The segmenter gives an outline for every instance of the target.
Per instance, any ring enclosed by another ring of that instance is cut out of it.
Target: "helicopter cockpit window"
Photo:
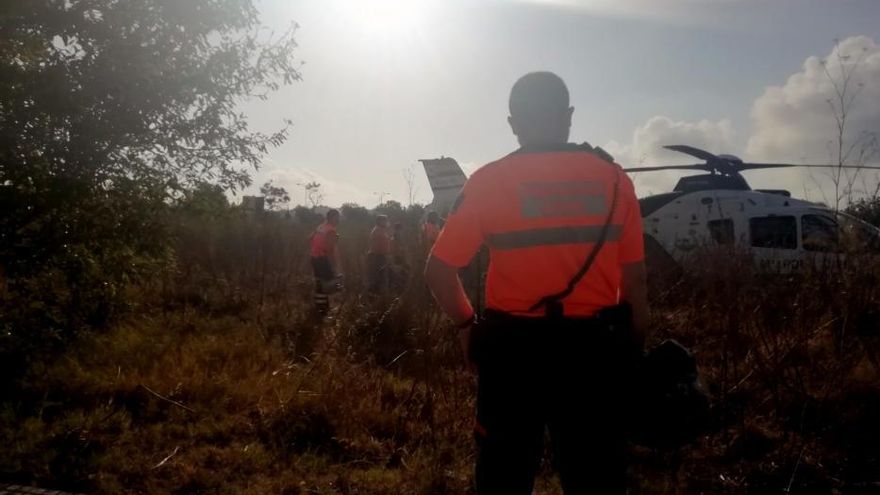
[[[718,220],[712,220],[707,222],[707,226],[714,243],[718,245],[732,245],[735,241],[734,224],[732,219],[722,219]]]
[[[811,251],[829,252],[837,250],[839,243],[839,230],[837,222],[831,218],[823,215],[803,215],[801,219],[802,233],[802,243],[804,250]]]
[[[751,246],[761,248],[786,249],[797,249],[797,225],[796,218],[792,216],[772,216],[770,217],[756,217],[750,219],[750,228]]]

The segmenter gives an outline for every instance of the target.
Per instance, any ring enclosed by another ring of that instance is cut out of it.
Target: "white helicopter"
[[[845,241],[850,251],[880,253],[880,229],[853,217],[833,210],[824,205],[794,198],[785,190],[752,190],[740,173],[749,170],[795,167],[829,168],[829,165],[805,165],[774,163],[747,163],[732,155],[717,155],[686,145],[673,145],[664,147],[705,161],[701,164],[624,168],[629,173],[669,170],[703,171],[708,173],[681,178],[672,192],[648,196],[639,200],[644,224],[646,251],[649,264],[666,264],[669,260],[682,265],[701,250],[717,248],[734,248],[749,254],[763,271],[787,272],[801,269],[806,262],[827,259],[829,255],[840,251]],[[453,158],[421,160],[435,195],[430,207],[442,216],[447,213],[465,182],[466,176]],[[868,166],[847,168],[880,169]]]

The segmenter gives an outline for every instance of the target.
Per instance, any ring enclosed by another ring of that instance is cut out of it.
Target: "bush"
[[[868,223],[880,228],[880,197],[875,197],[873,198],[864,198],[856,201],[848,206],[845,210],[845,212]]]
[[[5,295],[0,301],[0,362],[13,364],[3,371],[20,370],[35,352],[50,351],[84,329],[103,326],[131,302],[125,297],[130,284],[158,271],[156,266],[167,260],[169,244],[168,205],[179,198],[190,208],[223,209],[217,193],[249,184],[248,166],[256,166],[265,153],[285,140],[287,128],[271,134],[255,133],[236,109],[242,98],[257,97],[300,78],[293,57],[293,31],[271,41],[261,37],[257,13],[251,0],[195,0],[181,3],[153,0],[134,2],[48,2],[24,0],[3,5],[0,21],[0,177],[0,265]],[[214,204],[201,204],[210,197]]]

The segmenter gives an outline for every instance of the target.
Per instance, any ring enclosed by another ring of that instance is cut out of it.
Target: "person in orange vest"
[[[402,223],[398,222],[393,225],[393,233],[391,237],[391,254],[389,268],[389,285],[394,291],[399,293],[404,287],[409,271],[409,266],[405,254],[405,247],[404,228]]]
[[[547,72],[534,72],[519,78],[510,92],[508,121],[521,146],[515,152],[476,171],[467,181],[432,250],[425,270],[428,283],[440,307],[454,320],[466,358],[479,377],[475,429],[478,451],[475,476],[478,494],[530,495],[542,455],[545,427],[549,429],[554,460],[565,494],[624,494],[627,488],[624,426],[626,383],[643,351],[648,315],[641,215],[632,182],[608,154],[598,148],[568,143],[572,114],[567,87],[557,75]],[[468,264],[483,243],[489,247],[490,259],[485,292],[487,310],[479,320],[462,288],[457,269]]]
[[[440,233],[440,221],[439,216],[436,211],[430,211],[422,227],[422,238],[423,244],[429,248],[435,243]]]
[[[404,253],[404,228],[402,223],[398,222],[393,225],[393,231],[390,238],[392,259],[393,263],[398,264],[405,264]]]
[[[338,255],[338,237],[337,229],[340,219],[340,214],[338,210],[332,209],[326,213],[325,221],[312,233],[310,240],[310,257],[316,283],[315,285],[314,302],[316,310],[321,314],[326,314],[329,309],[329,296],[333,292],[338,280],[341,275],[338,270],[339,266]]]
[[[388,218],[384,215],[380,215],[376,217],[375,226],[370,233],[369,248],[367,256],[368,282],[368,291],[375,294],[380,294],[385,292],[388,282],[389,258],[391,251],[391,237],[388,226]]]

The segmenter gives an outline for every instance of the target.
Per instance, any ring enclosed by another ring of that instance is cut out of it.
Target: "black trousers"
[[[478,366],[479,376],[475,433],[478,449],[476,472],[477,492],[482,495],[530,495],[544,452],[545,427],[550,433],[553,467],[558,471],[565,495],[596,494],[622,494],[626,492],[626,477],[624,403],[630,374],[632,349],[627,348],[627,339],[593,320],[517,318],[501,314],[492,314],[472,331],[471,356]]]
[[[335,277],[329,258],[325,257],[312,257],[311,262],[315,279],[315,289],[313,298],[314,306],[319,313],[326,313],[329,309],[329,295],[327,287]]]
[[[388,286],[388,273],[389,269],[388,258],[387,254],[369,253],[367,257],[368,285],[368,290],[373,293],[379,294],[385,292]]]

